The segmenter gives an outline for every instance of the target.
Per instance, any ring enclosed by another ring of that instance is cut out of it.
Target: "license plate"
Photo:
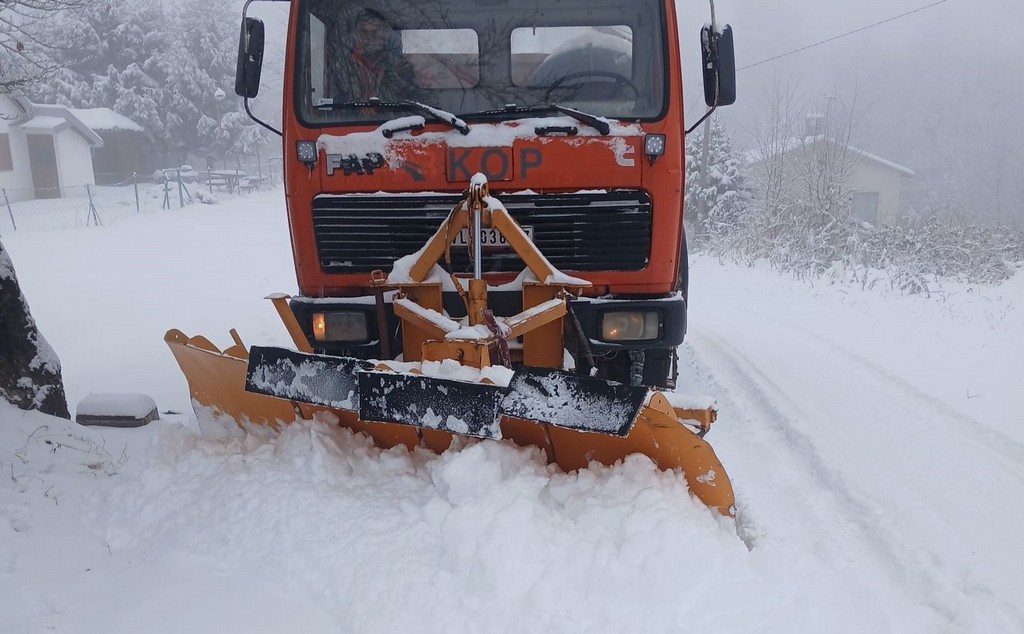
[[[504,237],[497,229],[486,227],[481,228],[481,246],[485,249],[506,249],[511,247]],[[452,243],[455,246],[467,246],[469,243],[469,228],[463,228],[455,237]],[[522,226],[523,230],[531,241],[533,240],[533,226]]]

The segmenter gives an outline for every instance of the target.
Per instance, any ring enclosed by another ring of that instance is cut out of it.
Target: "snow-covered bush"
[[[972,283],[998,283],[1010,277],[1024,262],[1024,231],[1007,227],[990,228],[931,217],[924,220],[899,226],[859,227],[854,237],[852,257],[847,258],[861,268],[887,270],[893,277],[893,285],[903,290],[920,291],[925,279],[949,279]]]
[[[847,148],[846,144],[805,144],[787,153],[789,134],[777,133],[778,142],[762,142],[760,168],[748,172],[750,163],[732,147],[732,139],[717,120],[713,123],[707,149],[699,132],[687,138],[687,174],[685,209],[690,249],[741,262],[766,261],[778,270],[804,279],[837,274],[869,286],[884,280],[892,289],[905,293],[927,293],[935,281],[952,280],[970,283],[999,283],[1024,266],[1024,231],[1007,227],[992,228],[953,218],[945,209],[894,225],[875,226],[858,221],[852,214],[851,193],[843,184],[849,171],[849,158],[833,148]]]
[[[777,269],[800,278],[817,277],[840,270],[849,277],[865,284],[878,282],[873,272],[883,272],[891,288],[906,293],[927,293],[931,282],[945,280],[989,284],[1006,280],[1024,265],[1024,230],[1007,227],[992,228],[932,217],[895,226],[874,226],[857,221],[848,215],[827,213],[795,201],[776,213],[759,212],[746,214],[743,221],[693,243],[694,250],[745,263],[763,259]]]

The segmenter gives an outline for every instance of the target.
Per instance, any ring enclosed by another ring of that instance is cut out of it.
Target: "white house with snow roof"
[[[876,225],[895,224],[900,218],[902,186],[905,179],[914,177],[914,171],[894,162],[819,133],[816,117],[809,117],[807,136],[787,139],[771,152],[757,151],[747,154],[747,161],[755,175],[764,171],[768,163],[774,162],[776,170],[781,165],[790,171],[791,197],[798,199],[803,194],[800,173],[832,169],[844,174],[843,188],[849,195],[850,214],[856,219]]]
[[[103,146],[102,138],[73,113],[71,109],[62,106],[35,104],[22,96],[0,95],[0,186],[10,202],[35,198],[60,198],[63,190],[95,184],[92,160],[92,150]]]
[[[131,182],[136,174],[145,175],[151,174],[154,168],[150,149],[145,140],[145,129],[133,120],[108,108],[70,109],[74,115],[102,138],[103,147],[93,148],[92,161],[96,183],[100,185],[113,185]]]
[[[847,183],[851,193],[851,210],[854,217],[872,224],[895,224],[900,217],[902,188],[905,179],[914,177],[915,173],[911,169],[852,146],[846,146],[854,160],[853,167]]]

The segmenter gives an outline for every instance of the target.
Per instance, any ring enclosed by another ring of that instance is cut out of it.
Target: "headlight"
[[[660,316],[658,311],[609,311],[602,314],[601,325],[601,340],[612,342],[619,341],[637,341],[658,339],[660,329]]]
[[[365,342],[369,340],[366,313],[358,311],[348,311],[344,312],[321,312],[313,313],[313,333],[316,341],[327,342]]]

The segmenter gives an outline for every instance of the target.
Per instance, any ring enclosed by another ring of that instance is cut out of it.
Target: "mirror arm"
[[[255,116],[250,109],[249,104],[249,98],[243,98],[243,103],[246,114],[255,122],[280,137],[283,137],[282,132]]]
[[[246,0],[243,6],[242,13],[242,24],[246,24],[245,23],[247,17],[247,12],[250,4],[257,0]],[[241,48],[244,50],[248,50],[249,42],[249,37],[248,30],[244,30],[244,34],[245,33]]]
[[[688,135],[691,133],[706,120],[716,111],[718,106],[716,105],[708,110],[703,117],[702,117],[691,127],[684,132],[684,136]]]

